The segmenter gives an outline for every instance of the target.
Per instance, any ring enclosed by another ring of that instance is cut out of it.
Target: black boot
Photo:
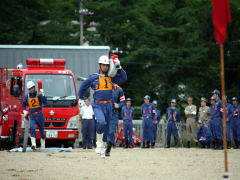
[[[105,156],[110,156],[110,153],[112,145],[111,143],[107,143],[107,147],[105,152]]]
[[[198,142],[197,143],[196,141],[195,146],[198,147]]]
[[[221,139],[219,142],[219,150],[223,150],[223,141]]]
[[[201,147],[201,148],[205,148],[205,145],[201,142],[200,141]]]
[[[217,143],[217,148],[215,149],[219,150],[222,150],[223,148],[223,142],[220,140],[218,140]]]
[[[212,143],[211,148],[214,149],[215,149],[216,143],[216,141],[212,141]]]
[[[145,142],[142,143],[142,148],[146,148]]]
[[[190,148],[190,141],[187,141],[187,148]]]
[[[151,148],[154,148],[155,146],[155,142],[152,142],[151,144]]]
[[[235,144],[234,149],[238,149],[239,147],[239,142],[235,140],[234,139]]]
[[[227,148],[230,149],[231,149],[231,141],[227,141]]]
[[[178,148],[178,141],[175,141],[174,147],[177,148]]]
[[[166,148],[170,148],[170,142],[167,142],[167,144]]]
[[[147,148],[150,148],[150,141],[147,141]]]
[[[219,141],[217,139],[215,142],[215,147],[214,148],[215,150],[219,149]]]
[[[211,148],[211,143],[209,143],[205,145],[205,148],[209,148],[207,149]]]
[[[126,139],[124,148],[128,148],[128,141]]]

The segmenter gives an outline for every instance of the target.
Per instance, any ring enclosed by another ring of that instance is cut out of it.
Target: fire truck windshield
[[[42,81],[42,84],[44,91],[45,96],[50,100],[56,101],[61,100],[75,100],[77,99],[76,94],[76,92],[74,84],[74,80],[72,76],[71,75],[61,74],[27,74],[25,78],[25,96],[28,92],[26,85],[29,80],[33,81],[36,85],[36,91],[38,88],[38,81]]]

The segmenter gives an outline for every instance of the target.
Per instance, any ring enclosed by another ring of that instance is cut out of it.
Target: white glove
[[[24,117],[26,117],[27,116],[29,112],[25,110],[23,110]]]
[[[39,91],[39,96],[44,96],[44,91],[45,90],[41,89]]]
[[[79,107],[81,107],[85,105],[85,104],[84,100],[80,99],[79,98],[78,105],[79,103]]]
[[[1,118],[3,118],[3,122],[6,122],[8,118],[8,115],[5,115]]]
[[[114,107],[117,109],[120,107],[119,104],[115,103],[114,102]]]
[[[121,69],[123,67],[121,67],[119,59],[113,59],[113,61],[116,67],[118,64],[119,68],[118,66],[117,69]]]

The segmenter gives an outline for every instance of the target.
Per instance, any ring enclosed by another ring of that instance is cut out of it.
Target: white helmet
[[[27,89],[29,89],[35,86],[35,83],[32,81],[28,81],[27,84]]]
[[[102,56],[100,56],[98,62],[100,64],[110,64],[110,62],[108,61],[110,61],[108,57],[109,56],[104,55]]]
[[[17,65],[17,69],[22,69],[23,67],[23,65],[21,63]]]

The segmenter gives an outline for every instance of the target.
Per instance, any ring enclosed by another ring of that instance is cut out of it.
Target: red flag
[[[213,23],[214,27],[214,34],[215,40],[216,40],[218,44],[223,44],[226,38],[226,28],[227,24],[231,21],[231,16],[230,11],[229,0],[212,0],[213,9],[212,14]]]

